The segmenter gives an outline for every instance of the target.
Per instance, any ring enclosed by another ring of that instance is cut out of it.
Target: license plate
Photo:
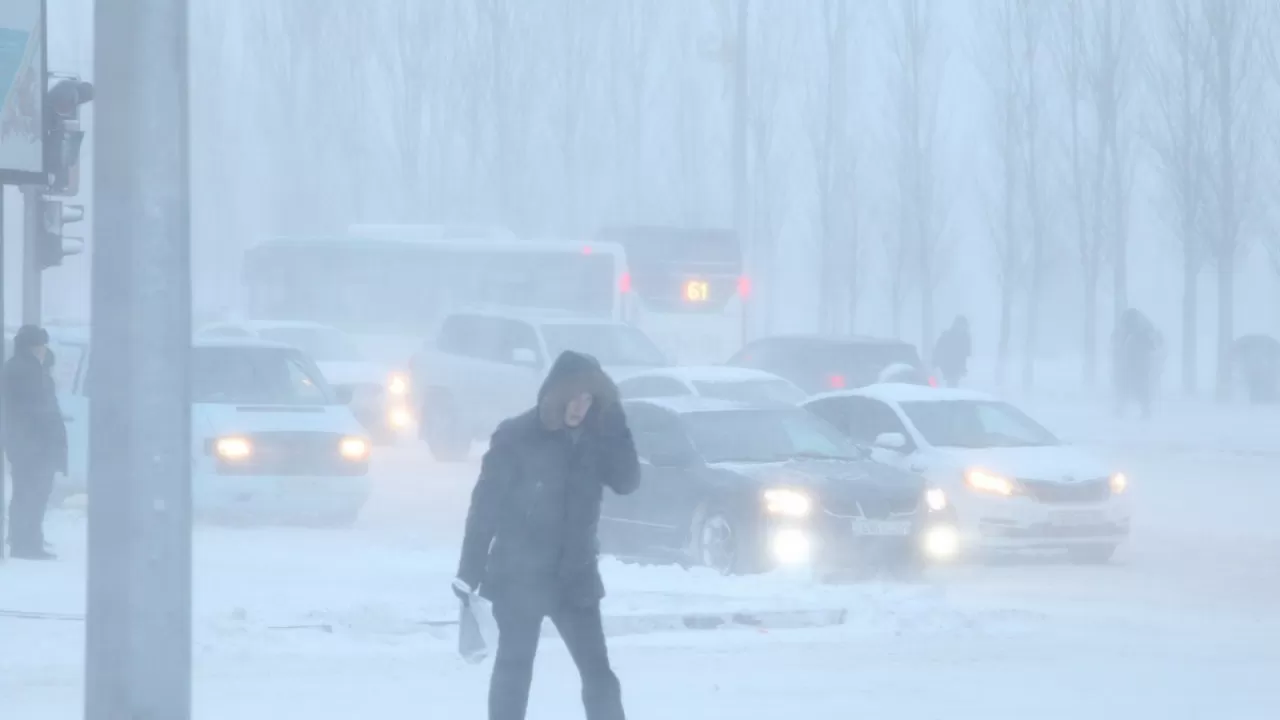
[[[1098,525],[1103,523],[1105,519],[1102,513],[1098,511],[1092,511],[1085,510],[1081,511],[1058,511],[1049,513],[1049,519],[1052,524],[1066,526]]]
[[[911,521],[859,519],[852,522],[853,534],[860,536],[907,536],[911,530]]]

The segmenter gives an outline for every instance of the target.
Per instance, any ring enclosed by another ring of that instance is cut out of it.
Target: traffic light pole
[[[39,245],[42,239],[43,223],[41,201],[43,196],[41,188],[29,187],[22,187],[23,207],[23,220],[22,291],[21,319],[23,324],[40,325],[42,320],[42,269],[40,263]]]
[[[93,368],[86,387],[90,398],[89,515],[85,700],[85,720],[136,718],[187,720],[191,717],[191,489],[190,354],[191,344],[188,139],[188,13],[186,0],[95,0],[95,141],[91,321]]]

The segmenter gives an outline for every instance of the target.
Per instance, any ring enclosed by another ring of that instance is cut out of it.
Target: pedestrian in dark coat
[[[43,532],[43,521],[56,473],[65,473],[67,466],[67,433],[50,370],[52,358],[47,346],[49,338],[45,330],[32,324],[19,328],[13,342],[14,354],[4,365],[4,428],[6,435],[6,452],[10,465],[13,490],[9,512],[9,543],[12,557],[28,559],[54,559],[54,555],[46,550]]]
[[[599,604],[605,593],[598,567],[598,528],[604,487],[622,495],[635,491],[641,478],[637,454],[614,385],[593,357],[566,351],[556,359],[538,394],[536,407],[499,425],[483,458],[480,476],[473,491],[455,589],[465,603],[474,590],[492,602],[499,637],[489,694],[490,720],[520,720],[524,719],[542,620],[550,616],[581,674],[583,702],[588,720],[624,720],[620,683],[610,666]]]
[[[1238,374],[1244,385],[1250,402],[1254,404],[1268,404],[1280,402],[1280,341],[1273,336],[1262,334],[1240,336],[1233,344],[1234,365]]]
[[[945,383],[948,387],[956,387],[967,374],[967,362],[971,355],[971,340],[968,322],[965,316],[961,315],[956,317],[952,325],[939,338],[934,348],[933,363],[942,375]]]
[[[1123,413],[1128,405],[1135,404],[1139,406],[1142,417],[1150,417],[1152,392],[1155,379],[1159,334],[1146,316],[1134,308],[1129,308],[1123,312],[1113,335],[1115,362],[1114,370],[1117,408],[1117,413]]]

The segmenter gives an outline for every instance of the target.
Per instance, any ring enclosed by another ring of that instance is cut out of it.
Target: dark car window
[[[522,349],[532,351],[536,360],[541,361],[536,335],[531,326],[520,321],[502,318],[470,315],[455,315],[446,319],[441,328],[437,346],[443,352],[499,363],[513,363],[515,350]]]
[[[859,444],[872,445],[879,435],[887,433],[900,433],[909,439],[909,435],[904,424],[894,410],[884,403],[870,398],[852,397],[846,398],[847,430],[849,437]]]
[[[1034,447],[1059,445],[1060,441],[1049,431],[1016,408],[1006,403],[993,401],[932,401],[902,403],[903,410],[919,432],[930,444],[941,447],[978,448],[1005,447]]]
[[[656,455],[681,456],[690,454],[693,449],[678,420],[674,414],[662,409],[641,404],[634,404],[627,407],[627,421],[635,442],[638,456],[647,461]]]
[[[200,347],[192,349],[191,360],[192,385],[191,398],[194,403],[227,404],[326,405],[334,402],[322,376],[300,351],[269,348],[230,347],[224,348]]]
[[[687,413],[681,419],[694,446],[706,462],[780,462],[799,457],[813,457],[843,459],[859,459],[863,454],[834,428],[811,413],[798,408],[767,408]]]
[[[663,354],[644,333],[629,325],[613,323],[549,323],[542,326],[542,334],[550,354],[554,356],[569,350],[593,355],[603,366],[659,367],[667,364]]]
[[[637,398],[687,396],[692,394],[684,384],[673,378],[661,377],[637,377],[622,381],[618,385],[622,398]]]

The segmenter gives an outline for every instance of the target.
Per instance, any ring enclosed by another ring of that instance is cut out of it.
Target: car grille
[[[823,504],[825,511],[834,516],[847,518],[862,517],[870,519],[885,519],[891,516],[900,516],[914,513],[919,506],[919,498],[909,493],[870,490],[865,492],[846,493],[834,498],[824,498]]]
[[[1097,478],[1078,482],[1051,482],[1040,480],[1020,480],[1028,495],[1033,499],[1041,503],[1064,504],[1071,503],[1076,504],[1099,503],[1104,502],[1110,498],[1109,480],[1105,478]]]
[[[340,444],[345,435],[337,433],[298,431],[276,431],[252,434],[245,436],[252,445],[252,454],[243,461],[217,460],[217,473],[223,475],[330,476],[364,476],[368,469],[367,461],[350,461],[340,455]]]

